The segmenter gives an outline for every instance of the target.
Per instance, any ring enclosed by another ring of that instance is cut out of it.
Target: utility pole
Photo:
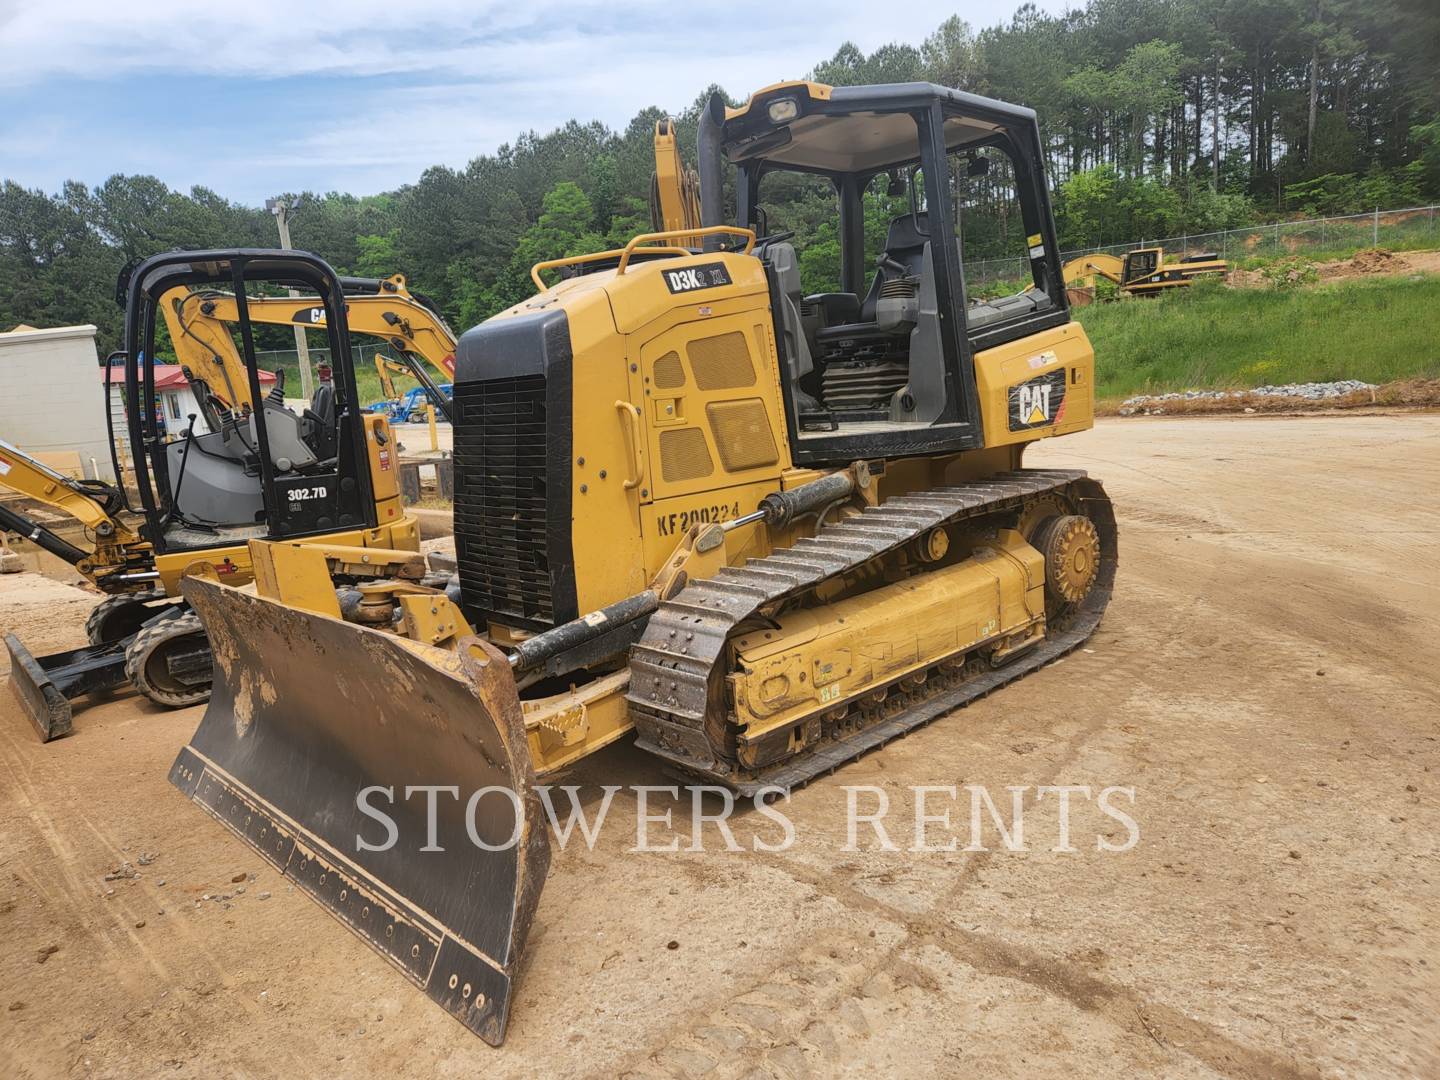
[[[312,374],[305,329],[298,322],[294,327],[294,332],[301,386],[301,396],[307,400],[312,399],[314,395]],[[281,248],[287,250],[292,248],[288,224],[288,213],[298,207],[298,200],[288,204],[284,199],[268,199],[265,206],[276,218]],[[289,289],[289,296],[294,297],[301,295],[296,289]]]

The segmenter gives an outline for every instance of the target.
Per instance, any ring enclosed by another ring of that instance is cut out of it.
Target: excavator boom
[[[685,165],[679,149],[674,119],[657,120],[653,143],[655,164],[650,201],[652,228],[658,232],[678,232],[701,227],[698,176]],[[698,246],[700,237],[693,235],[676,237],[676,242],[684,246]]]
[[[153,577],[143,576],[150,547],[118,516],[123,502],[116,488],[100,480],[77,480],[64,475],[13,445],[0,438],[0,484],[73,519],[95,542],[94,551],[86,551],[71,544],[38,522],[16,510],[0,506],[0,528],[16,532],[73,565],[103,590],[112,592],[150,586]]]
[[[425,367],[446,382],[453,378],[456,337],[437,310],[408,291],[402,274],[379,280],[341,279],[346,285],[346,319],[349,331],[381,338],[402,358],[396,369],[418,381],[441,413],[449,419],[449,402]],[[242,410],[251,404],[245,369],[230,330],[239,320],[238,304],[233,294],[216,291],[192,292],[175,288],[161,303],[180,362],[197,374],[231,411]],[[326,329],[326,308],[313,297],[263,296],[246,298],[246,311],[252,323],[297,326],[318,330]]]

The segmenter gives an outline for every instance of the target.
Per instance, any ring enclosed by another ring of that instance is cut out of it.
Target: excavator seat
[[[302,438],[321,460],[328,459],[335,455],[338,435],[336,424],[335,395],[333,384],[326,382],[317,386],[310,406],[303,412],[301,426]]]
[[[271,463],[278,472],[286,473],[315,464],[320,459],[303,437],[302,419],[287,407],[267,399],[264,403],[264,417]],[[251,445],[259,446],[260,442],[255,415],[251,414],[249,422]]]

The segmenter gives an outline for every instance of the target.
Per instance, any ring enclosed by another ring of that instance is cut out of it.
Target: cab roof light
[[[786,123],[796,118],[799,113],[798,101],[793,97],[783,97],[770,102],[767,109],[769,118],[772,123],[779,124]]]

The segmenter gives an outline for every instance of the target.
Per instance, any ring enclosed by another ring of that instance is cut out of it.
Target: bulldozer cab
[[[288,538],[377,525],[368,456],[386,449],[368,446],[366,440],[384,436],[365,427],[355,386],[342,285],[329,265],[307,253],[261,250],[230,250],[206,252],[173,252],[148,259],[131,272],[126,305],[125,408],[139,502],[146,519],[146,535],[159,553],[205,548],[255,537]],[[179,434],[166,421],[164,409],[177,407],[156,391],[167,357],[184,353],[174,345],[164,306],[179,304],[190,292],[221,289],[237,298],[238,318],[225,342],[211,342],[225,385],[211,385],[204,373],[182,367],[194,403]],[[247,300],[282,294],[282,289],[298,289],[319,299],[311,333],[323,334],[332,376],[320,381],[310,402],[287,403],[283,367],[259,363],[259,326],[248,316]]]
[[[984,445],[974,366],[975,353],[1067,322],[1069,317],[1044,175],[1038,124],[1031,110],[924,83],[847,87],[787,82],[758,92],[736,110],[714,97],[701,120],[700,159],[705,225],[720,223],[726,166],[734,167],[735,220],[762,238],[756,247],[770,269],[776,336],[788,378],[782,379],[794,458],[800,465],[971,449]]]

